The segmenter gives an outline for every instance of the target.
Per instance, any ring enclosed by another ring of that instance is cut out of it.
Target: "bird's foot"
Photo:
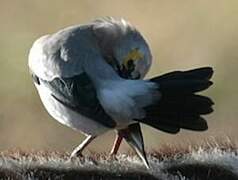
[[[70,158],[72,160],[78,158],[82,158],[83,156],[81,151],[75,151],[75,150],[71,153]]]
[[[118,160],[117,156],[115,155],[117,154],[111,153],[109,154],[111,155],[109,155],[107,160],[113,160],[111,161]]]
[[[85,159],[83,157],[82,153],[80,152],[73,151],[70,156],[68,160],[69,163],[76,163],[80,162],[81,163],[85,163]]]

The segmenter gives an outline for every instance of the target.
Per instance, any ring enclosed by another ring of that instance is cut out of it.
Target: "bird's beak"
[[[127,133],[123,135],[124,138],[127,142],[136,152],[142,160],[146,167],[149,169],[149,165],[144,148],[144,143],[142,134],[140,125],[138,124],[140,123],[134,123],[136,124],[129,125],[127,130],[129,131]]]

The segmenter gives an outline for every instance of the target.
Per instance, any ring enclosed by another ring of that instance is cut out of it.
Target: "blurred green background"
[[[148,1],[142,0],[102,0],[98,1],[90,0],[74,0],[70,1],[56,0],[0,0],[0,21],[1,25],[0,32],[0,150],[15,148],[31,149],[70,150],[78,144],[84,137],[79,133],[60,124],[49,116],[43,107],[28,72],[27,62],[29,49],[36,38],[48,33],[54,32],[64,27],[75,24],[86,23],[98,17],[106,16],[123,17],[138,28],[148,41],[153,52],[153,65],[147,77],[178,69],[186,69],[209,65],[215,68],[214,80],[215,84],[209,90],[204,93],[212,97],[216,103],[215,112],[207,117],[209,124],[209,131],[202,133],[197,133],[183,130],[177,135],[172,135],[156,131],[149,127],[143,126],[145,142],[148,149],[158,148],[163,144],[180,145],[188,143],[196,143],[207,137],[220,137],[229,136],[236,142],[238,133],[237,113],[238,89],[237,81],[238,59],[238,0],[152,0]],[[110,132],[100,137],[90,145],[89,149],[95,151],[103,151],[108,152],[113,141],[114,132]],[[121,151],[126,151],[129,147],[124,144]]]

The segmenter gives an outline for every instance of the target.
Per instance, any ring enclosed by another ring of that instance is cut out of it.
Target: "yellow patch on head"
[[[142,59],[143,59],[143,54],[138,50],[140,49],[136,48],[134,49],[128,53],[128,55],[124,58],[123,63],[123,64],[127,69],[128,63],[129,60],[136,61]]]

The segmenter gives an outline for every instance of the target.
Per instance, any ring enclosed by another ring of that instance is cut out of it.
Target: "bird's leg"
[[[119,149],[121,143],[124,137],[126,137],[128,133],[129,133],[128,128],[124,128],[126,129],[121,129],[117,131],[117,135],[114,142],[112,149],[110,153],[111,156],[116,155]]]
[[[95,136],[89,135],[88,135],[86,139],[79,145],[75,148],[71,154],[70,158],[81,156],[82,156],[82,152],[87,146],[87,145],[91,143],[94,138],[95,140]]]
[[[112,149],[110,153],[111,156],[113,156],[117,154],[119,148],[122,141],[123,137],[120,133],[120,131],[119,131],[116,136]]]

